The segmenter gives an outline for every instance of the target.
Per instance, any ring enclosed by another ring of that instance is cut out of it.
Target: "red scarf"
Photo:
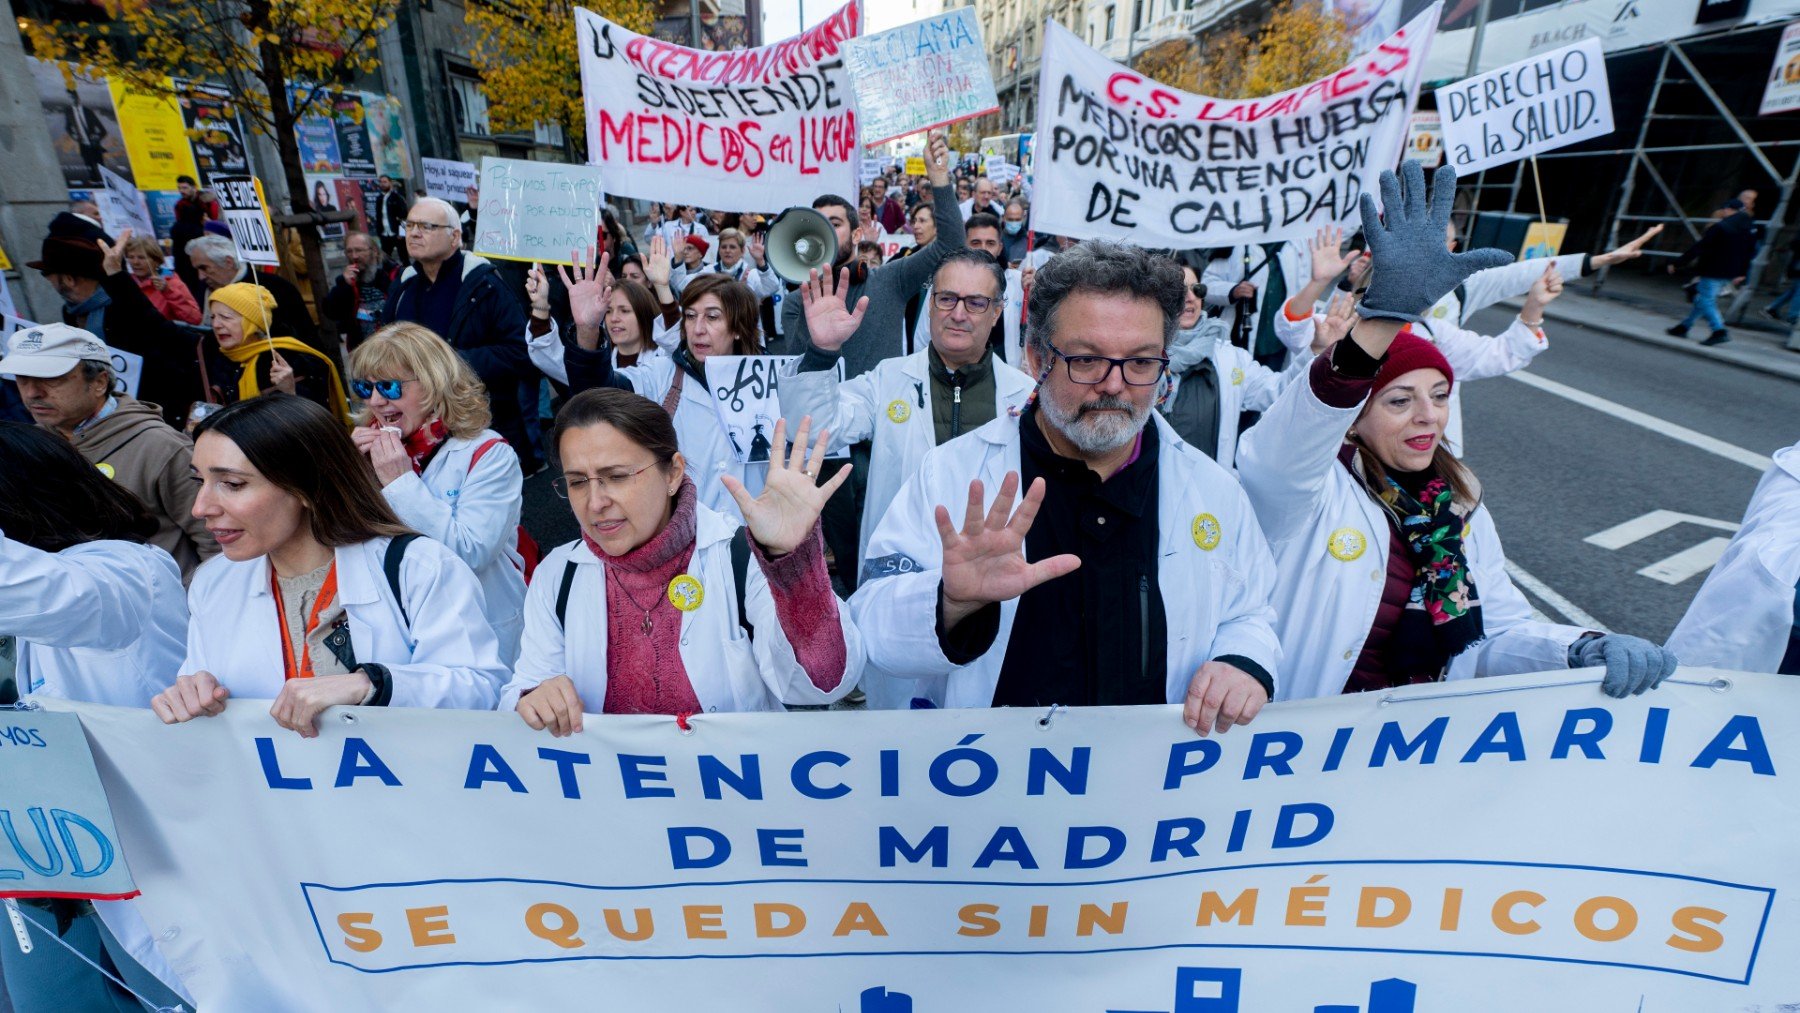
[[[403,445],[409,456],[415,473],[421,474],[433,453],[449,435],[447,428],[441,420],[433,419],[428,423],[419,427],[410,435],[403,438]]]

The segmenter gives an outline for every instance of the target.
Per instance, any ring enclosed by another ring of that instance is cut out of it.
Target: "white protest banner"
[[[859,163],[858,178],[860,185],[867,186],[875,179],[882,175],[884,167],[879,161],[866,158]]]
[[[113,367],[115,392],[136,398],[143,371],[143,359],[140,355],[107,345]]]
[[[778,394],[781,377],[794,375],[800,355],[753,355],[749,356],[709,356],[704,365],[707,381],[721,425],[729,438],[740,464],[769,460],[775,425],[782,417]],[[847,451],[829,456],[847,457]],[[836,368],[842,378],[842,362]]]
[[[138,895],[120,848],[109,805],[79,718],[72,714],[30,710],[6,712],[0,719],[0,821],[4,821],[5,841],[0,843],[0,898],[45,897],[120,900]]]
[[[596,167],[483,156],[479,190],[480,208],[472,251],[488,258],[573,265],[575,254],[596,243],[604,195],[600,169]]]
[[[871,989],[907,997],[922,1010],[1171,1011],[1237,1013],[1361,1007],[1372,1012],[1770,1010],[1800,995],[1800,885],[1793,778],[1800,769],[1800,683],[1780,677],[1683,669],[1656,691],[1620,701],[1602,697],[1593,670],[1419,686],[1267,707],[1252,725],[1202,740],[1168,707],[693,715],[687,735],[667,716],[591,716],[571,738],[531,731],[515,713],[332,707],[309,740],[274,725],[266,701],[231,699],[220,716],[166,727],[151,712],[42,700],[82,716],[151,931],[203,1009],[299,1009],[586,1009],[602,994],[609,1010],[853,1010]]]
[[[1019,175],[1019,167],[1005,162],[1001,162],[997,164],[989,164],[987,171],[987,176],[997,187],[1010,182]]]
[[[1425,168],[1435,168],[1441,160],[1443,153],[1443,133],[1439,114],[1432,111],[1416,111],[1411,118],[1408,139],[1403,158],[1419,161]]]
[[[1395,165],[1404,145],[1425,54],[1434,34],[1439,4],[1433,4],[1377,48],[1323,79],[1267,98],[1231,100],[1179,92],[1108,60],[1058,24],[1045,24],[1034,155],[1033,229],[1080,238],[1126,239],[1148,246],[1213,247],[1311,237],[1319,227],[1358,222],[1360,194],[1376,191],[1379,172]]]
[[[916,246],[916,239],[912,234],[904,232],[892,233],[882,230],[877,241],[881,249],[884,263],[893,259],[903,250],[910,249]]]
[[[862,19],[859,5],[852,1],[801,35],[758,49],[721,51],[695,50],[637,34],[582,8],[575,9],[590,164],[605,166],[609,191],[626,197],[722,208],[780,209],[828,191],[854,196],[859,132],[852,87],[843,66],[842,45],[859,32]]]
[[[999,166],[1005,164],[1006,160],[1004,156],[999,154],[986,154],[982,156],[983,162],[983,170],[985,174],[992,176]]]
[[[279,267],[273,228],[267,212],[260,180],[250,176],[213,176],[210,186],[220,201],[223,220],[230,230],[240,260],[248,264]]]
[[[1759,111],[1760,116],[1800,109],[1800,21],[1785,26],[1779,40]]]
[[[116,238],[127,228],[135,235],[156,238],[156,229],[146,201],[141,192],[127,179],[105,166],[100,166],[99,170],[104,188],[94,192],[101,215],[103,227]]]
[[[467,190],[478,185],[478,172],[476,166],[467,162],[434,158],[421,158],[421,166],[425,188],[428,196],[455,202],[467,202]]]
[[[974,7],[963,7],[879,33],[850,40],[844,46],[844,64],[855,89],[864,145],[873,145],[995,111],[999,105]]]
[[[1439,87],[1436,93],[1447,160],[1460,176],[1613,132],[1612,108],[1601,39],[1589,39],[1483,74]]]

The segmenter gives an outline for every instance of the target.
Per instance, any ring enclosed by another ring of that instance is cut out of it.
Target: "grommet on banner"
[[[693,734],[694,730],[689,721],[691,714],[686,712],[682,712],[675,715],[676,724],[680,734],[687,735]]]
[[[1395,697],[1390,694],[1383,696],[1377,703],[1377,707],[1386,707],[1395,701]]]
[[[341,720],[346,724],[356,724],[358,719],[354,713],[346,712],[341,715]]]
[[[1039,720],[1038,724],[1041,728],[1046,730],[1050,727],[1052,719],[1055,714],[1063,706],[1058,703],[1053,703],[1049,708],[1045,715]]]
[[[15,899],[6,898],[4,902],[8,917],[20,950],[23,954],[30,954],[34,948]]]
[[[1729,692],[1732,688],[1732,683],[1730,679],[1721,677],[1713,680],[1708,684],[1710,689],[1720,693]]]

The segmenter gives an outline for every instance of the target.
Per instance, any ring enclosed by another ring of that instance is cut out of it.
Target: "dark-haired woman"
[[[524,644],[512,681],[502,692],[500,709],[516,709],[530,726],[563,735],[582,730],[582,712],[670,714],[780,710],[785,704],[827,704],[848,695],[861,673],[864,651],[845,604],[832,593],[818,520],[820,509],[849,473],[847,468],[821,486],[816,479],[829,434],[821,430],[808,455],[808,422],[801,422],[791,454],[783,452],[786,423],[778,423],[766,485],[754,499],[734,476],[722,479],[746,521],[742,524],[700,502],[667,411],[643,397],[611,387],[578,393],[559,413],[553,443],[564,474],[556,481],[581,526],[581,538],[549,553],[527,593]]]
[[[497,639],[483,612],[482,592],[474,574],[448,547],[413,535],[400,523],[342,425],[317,404],[295,396],[275,394],[243,401],[207,418],[197,428],[193,465],[201,485],[193,508],[220,544],[222,553],[196,571],[189,592],[187,651],[175,685],[159,694],[151,704],[166,723],[221,713],[231,695],[275,700],[269,712],[282,726],[313,737],[317,713],[334,704],[489,709],[504,678]]]
[[[615,370],[608,352],[587,347],[603,323],[611,282],[604,255],[593,268],[578,265],[572,278],[566,274],[574,325],[562,340],[571,393],[602,386],[630,390],[660,404],[672,418],[689,477],[693,479],[702,504],[736,518],[737,506],[720,479],[730,475],[756,492],[768,467],[766,459],[744,464],[730,434],[724,429],[707,383],[704,362],[712,355],[760,355],[756,296],[744,284],[719,273],[695,276],[681,293],[681,341],[671,354]],[[545,284],[541,269],[535,269],[528,289],[532,300],[530,332],[540,339],[551,331]]]
[[[1674,672],[1674,656],[1644,639],[1540,622],[1506,573],[1504,552],[1474,476],[1443,444],[1455,371],[1432,343],[1400,331],[1472,271],[1506,258],[1492,250],[1452,255],[1443,242],[1454,190],[1454,170],[1438,169],[1428,213],[1418,163],[1404,166],[1409,200],[1391,171],[1381,177],[1385,217],[1378,220],[1365,196],[1362,220],[1374,257],[1374,276],[1349,336],[1337,341],[1310,364],[1306,378],[1290,383],[1239,446],[1239,475],[1275,555],[1277,575],[1274,597],[1284,658],[1278,701],[1460,678],[1604,666],[1603,690],[1614,696],[1644,692]]]
[[[31,694],[129,707],[145,707],[178,671],[187,619],[185,592],[173,557],[147,542],[158,524],[141,502],[93,467],[67,441],[40,427],[0,422],[0,638],[12,638],[10,674],[0,662],[0,702]],[[118,973],[133,988],[165,1006],[178,1000],[156,978],[176,981],[130,902],[97,902],[107,927],[100,926],[93,906],[76,900],[23,900],[28,914],[90,959]],[[133,1001],[52,941],[41,939],[30,956],[13,944],[0,945],[0,960],[15,1009],[21,1011],[121,1011],[138,1008]]]

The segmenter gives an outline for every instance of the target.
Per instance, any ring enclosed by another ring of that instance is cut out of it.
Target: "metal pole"
[[[1491,0],[1481,0],[1474,28],[1474,33],[1471,43],[1470,54],[1465,73],[1465,77],[1473,76],[1477,73],[1479,65],[1479,58],[1483,43],[1490,12]]]
[[[690,47],[696,49],[701,48],[700,27],[699,0],[690,0]]]
[[[1620,190],[1618,208],[1610,227],[1606,249],[1616,249],[1619,244],[1619,229],[1623,215],[1629,212],[1637,165],[1643,157],[1643,150],[1649,125],[1654,114],[1667,71],[1669,59],[1669,48],[1665,45],[1650,98],[1631,157],[1625,180]],[[1606,279],[1611,267],[1603,267],[1597,274],[1592,291],[1598,294]],[[1679,214],[1683,211],[1678,205],[1674,210]]]

